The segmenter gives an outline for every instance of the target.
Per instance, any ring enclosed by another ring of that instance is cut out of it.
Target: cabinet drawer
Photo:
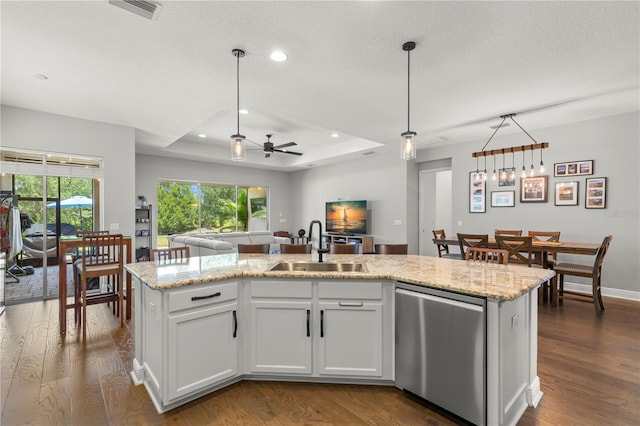
[[[268,281],[251,281],[250,290],[251,297],[280,298],[312,298],[312,289],[311,282],[297,281],[293,280],[289,281]]]
[[[179,290],[169,293],[169,312],[199,307],[231,300],[237,299],[238,295],[238,290],[236,282],[226,284],[198,286],[194,288],[193,286],[183,290]]]
[[[357,299],[378,300],[382,299],[382,282],[360,281],[330,281],[328,282],[320,282],[319,289],[319,298],[326,299]]]

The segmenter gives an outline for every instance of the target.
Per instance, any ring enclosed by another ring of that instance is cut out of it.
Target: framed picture
[[[596,178],[586,178],[585,208],[596,209],[602,209],[606,208],[606,191],[607,177],[600,177]]]
[[[500,169],[499,172],[499,186],[515,186],[515,169],[513,166],[512,168],[508,168]]]
[[[557,177],[573,176],[584,175],[589,175],[593,174],[594,170],[594,160],[585,160],[583,161],[579,161],[559,163],[554,163],[554,176]]]
[[[555,185],[555,206],[571,206],[578,205],[578,186],[579,182],[575,181],[570,182],[557,182]]]
[[[491,191],[491,207],[515,207],[515,191]]]
[[[480,172],[479,173],[473,172],[469,172],[469,213],[486,213],[486,182],[484,173]]]
[[[535,176],[533,177],[525,177],[521,178],[520,201],[521,203],[542,202],[547,202],[547,188],[548,176]]]

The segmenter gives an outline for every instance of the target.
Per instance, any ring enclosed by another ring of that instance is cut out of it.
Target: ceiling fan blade
[[[291,146],[294,146],[298,144],[295,142],[291,142],[283,144],[273,147],[279,149]]]
[[[299,152],[291,151],[287,150],[275,149],[274,147],[274,151],[277,152],[285,153],[295,155],[302,156],[303,154]]]
[[[257,146],[262,147],[263,147],[263,144],[262,143],[258,143],[248,139],[244,139],[247,141]]]

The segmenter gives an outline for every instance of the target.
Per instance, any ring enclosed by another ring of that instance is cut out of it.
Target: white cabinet
[[[327,375],[382,376],[382,306],[380,302],[371,303],[348,301],[338,302],[320,302],[319,374]]]
[[[329,281],[319,283],[318,302],[320,322],[318,354],[318,362],[319,374],[324,375],[357,376],[383,376],[383,292],[382,283],[358,281],[354,282]]]
[[[311,328],[312,290],[310,282],[264,280],[266,281],[252,281],[249,285],[250,298],[249,307],[249,328],[248,333],[250,354],[249,359],[249,369],[251,373],[312,374],[312,345]]]
[[[196,309],[170,316],[168,322],[168,399],[170,400],[187,395],[226,379],[233,377],[237,374],[237,302],[202,309]]]

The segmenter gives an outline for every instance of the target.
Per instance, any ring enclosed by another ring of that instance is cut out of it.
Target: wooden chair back
[[[388,255],[406,255],[408,252],[408,244],[375,244],[375,254]]]
[[[356,244],[329,244],[329,253],[334,254],[358,254],[358,245]]]
[[[266,243],[264,244],[238,244],[238,253],[256,253],[269,254],[270,248],[270,244]]]
[[[560,242],[560,231],[528,231],[528,235],[532,237],[532,241],[539,241]],[[548,257],[548,264],[552,266],[556,261],[556,253],[550,250],[547,255]],[[542,259],[537,252],[534,260],[536,264],[542,264]]]
[[[449,248],[447,244],[440,244],[436,243],[437,248],[439,257],[443,257],[443,255],[449,254]],[[446,234],[444,229],[438,229],[436,230],[432,230],[433,235],[435,239],[446,239]]]
[[[150,260],[155,262],[158,264],[175,264],[188,263],[190,258],[190,250],[188,246],[184,246],[180,247],[162,248],[150,249]]]
[[[280,244],[280,252],[283,254],[311,254],[312,245],[310,244]]]
[[[458,241],[459,241],[460,251],[462,258],[466,258],[466,251],[465,247],[488,247],[488,234],[469,234],[457,233]]]
[[[494,237],[499,235],[514,236],[522,236],[522,230],[513,230],[499,229],[495,229],[494,232]]]
[[[516,263],[531,266],[532,260],[532,236],[516,236],[496,235],[496,241],[498,248],[506,250],[509,256],[509,263]]]
[[[502,264],[507,265],[509,258],[507,250],[500,249],[477,247],[469,247],[465,254],[465,260],[470,261],[486,263]]]

